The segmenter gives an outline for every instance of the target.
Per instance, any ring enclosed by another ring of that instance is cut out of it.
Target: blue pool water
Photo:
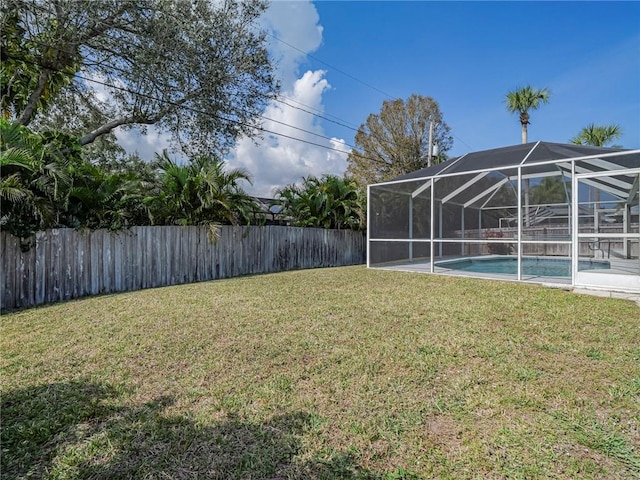
[[[510,274],[517,274],[517,257],[489,257],[487,258],[470,258],[437,263],[436,266],[449,269],[483,273]],[[556,277],[571,277],[571,260],[567,258],[552,258],[522,257],[522,275]],[[610,263],[605,260],[579,260],[579,270],[606,269],[610,268]]]

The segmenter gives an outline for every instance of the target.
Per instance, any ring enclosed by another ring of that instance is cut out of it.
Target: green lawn
[[[631,302],[572,294],[539,286],[346,267],[274,274],[111,295],[12,313],[1,317],[2,419],[2,478],[225,478],[267,479],[566,478],[640,478],[640,309]]]

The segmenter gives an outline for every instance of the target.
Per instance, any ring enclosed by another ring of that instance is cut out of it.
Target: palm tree
[[[68,194],[63,220],[66,225],[75,228],[81,227],[118,229],[135,225],[148,225],[150,221],[148,210],[143,202],[149,187],[133,172],[110,172],[97,165],[86,163],[82,163],[69,169],[74,183]]]
[[[521,131],[522,137],[522,144],[528,143],[528,126],[530,123],[529,111],[538,109],[542,105],[548,103],[550,95],[548,88],[537,89],[528,85],[508,92],[506,96],[506,102],[507,110],[511,113],[518,113],[522,129]],[[529,188],[530,184],[529,179],[525,179],[524,187],[525,205],[525,225],[530,226],[529,205]]]
[[[527,127],[530,123],[529,111],[538,109],[542,105],[548,103],[550,95],[548,88],[537,89],[528,85],[508,92],[506,96],[506,102],[507,110],[511,113],[518,113],[520,122],[522,127],[522,143],[525,144],[528,142],[528,129]]]
[[[604,147],[611,143],[614,140],[620,137],[622,133],[621,128],[615,124],[598,126],[592,123],[582,129],[578,135],[570,140],[572,143],[580,145],[587,145],[599,147]]]
[[[622,133],[621,128],[616,124],[596,126],[593,122],[582,129],[578,135],[571,139],[571,143],[582,145],[587,145],[599,147],[605,147],[614,140],[620,137]],[[594,201],[596,208],[600,208],[600,190],[594,187]]]
[[[241,169],[233,169],[225,170],[223,160],[203,156],[194,158],[186,165],[178,165],[164,152],[155,159],[161,172],[159,190],[145,200],[145,204],[149,207],[154,223],[188,225],[223,223],[233,224],[250,223],[253,213],[259,209],[254,201],[241,187],[240,181],[251,182],[249,174]]]
[[[551,177],[544,177],[539,184],[531,188],[531,200],[534,205],[563,203],[567,203],[567,195],[566,186],[562,177],[558,176]]]
[[[284,208],[282,213],[293,217],[295,225],[300,226],[358,230],[364,228],[365,222],[364,217],[363,198],[355,180],[349,177],[343,178],[333,175],[326,174],[321,177],[310,176],[303,178],[301,185],[288,185],[278,191],[277,196]]]
[[[54,149],[44,142],[41,136],[33,133],[23,126],[0,119],[0,199],[2,203],[2,212],[0,218],[0,226],[14,235],[25,238],[29,236],[35,231],[57,226],[69,184],[69,179],[65,172],[66,160]]]

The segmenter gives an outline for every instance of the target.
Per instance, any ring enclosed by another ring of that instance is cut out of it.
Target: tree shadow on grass
[[[266,422],[258,423],[231,416],[214,423],[200,424],[187,417],[168,414],[166,410],[173,400],[165,396],[133,408],[122,406],[123,391],[108,386],[79,381],[44,385],[3,393],[1,409],[2,469],[4,478],[89,478],[94,479],[137,478],[279,479],[353,479],[372,480],[404,477],[393,474],[377,474],[361,467],[351,454],[334,453],[327,458],[316,457],[303,462],[296,458],[303,448],[299,437],[312,426],[311,416],[305,412],[295,412],[273,417]]]
[[[89,422],[93,424],[105,420],[114,410],[113,402],[118,396],[118,392],[111,387],[80,381],[74,381],[67,383],[56,383],[3,392],[1,399],[0,413],[1,417],[0,430],[0,442],[2,446],[2,473],[9,478],[42,478],[50,468],[51,462],[56,452],[65,445],[76,440],[78,433]]]

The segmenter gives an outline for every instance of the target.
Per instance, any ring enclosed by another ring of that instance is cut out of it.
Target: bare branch
[[[139,117],[129,116],[115,119],[103,125],[79,139],[79,144],[82,146],[89,144],[95,141],[98,137],[109,133],[119,126],[134,124],[152,124],[153,122]]]

